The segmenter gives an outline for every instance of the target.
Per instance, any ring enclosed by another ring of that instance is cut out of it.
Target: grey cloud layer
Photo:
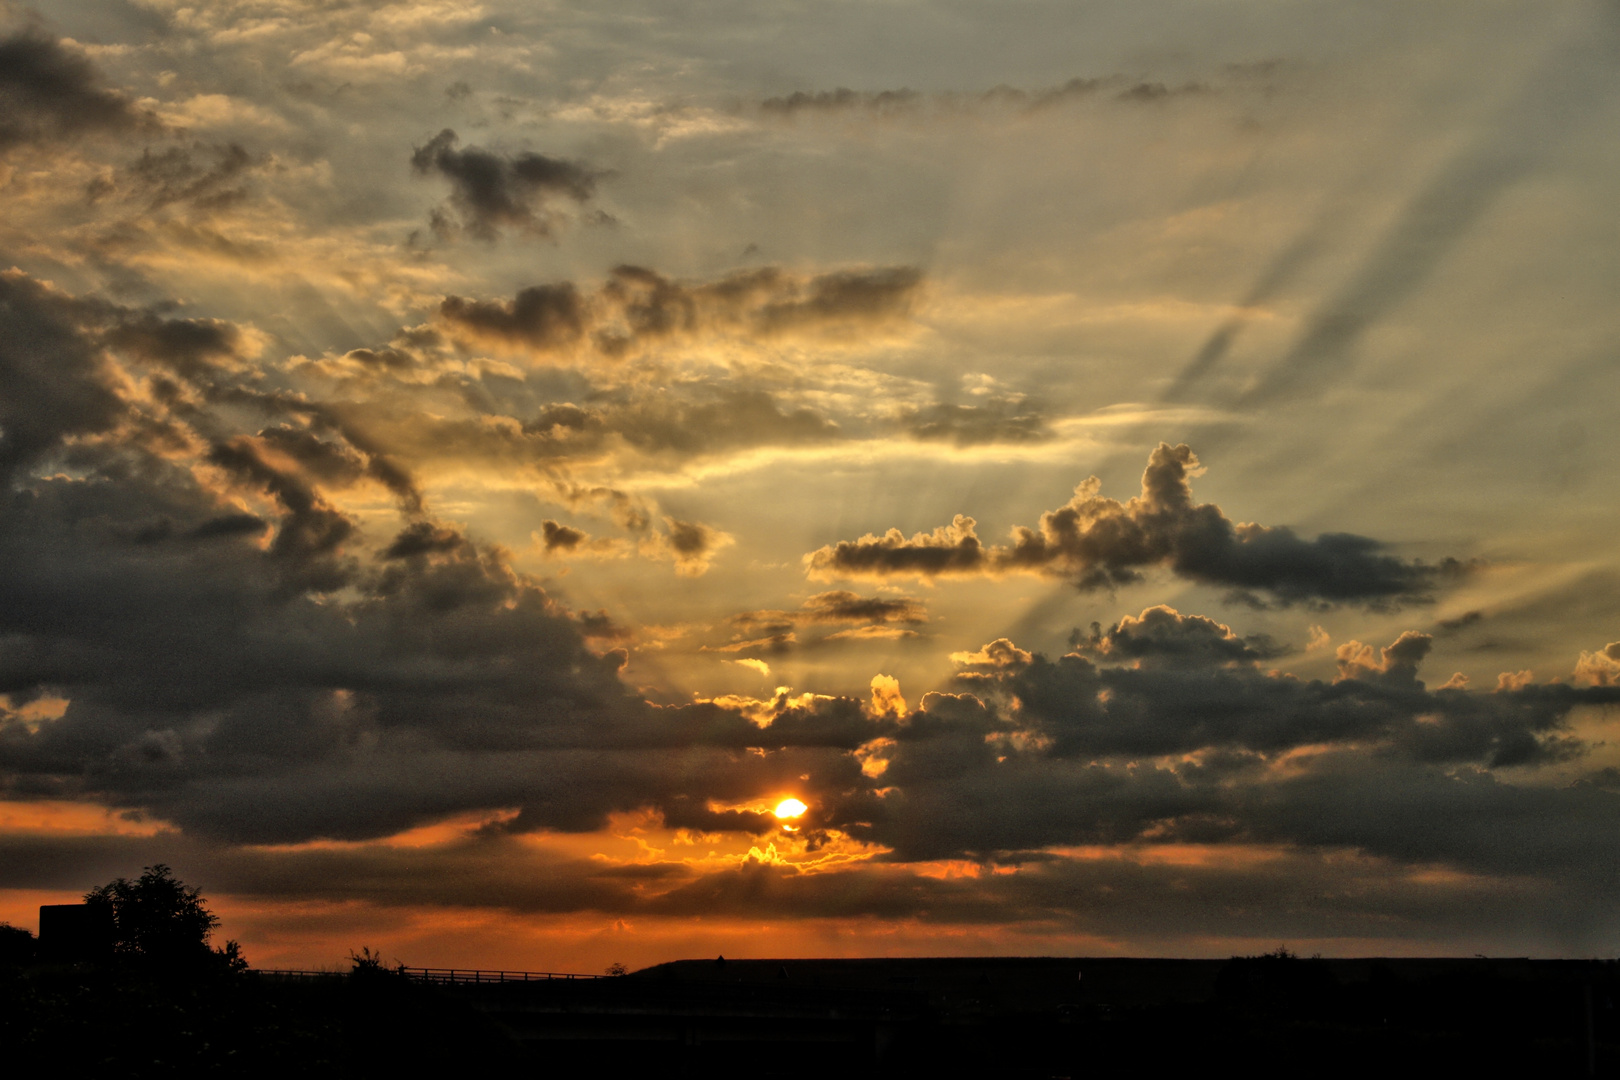
[[[898,529],[824,547],[804,557],[812,579],[915,577],[958,577],[1028,572],[1069,579],[1084,591],[1141,581],[1143,568],[1163,567],[1186,579],[1230,589],[1234,598],[1250,603],[1357,603],[1375,607],[1426,601],[1439,583],[1467,569],[1453,559],[1436,566],[1388,555],[1379,541],[1350,534],[1326,534],[1307,542],[1288,528],[1233,523],[1217,505],[1193,503],[1189,478],[1201,469],[1190,447],[1159,444],[1143,474],[1141,494],[1123,503],[1100,495],[1096,477],[1079,486],[1067,506],[1043,514],[1038,528],[1015,527],[1010,546],[983,545],[973,519],[959,514],[950,526],[907,538]]]

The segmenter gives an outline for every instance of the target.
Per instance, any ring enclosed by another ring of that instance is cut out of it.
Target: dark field
[[[1059,958],[679,961],[612,979],[440,986],[378,970],[315,978],[209,971],[183,975],[127,966],[17,966],[0,973],[6,1062],[68,1075],[374,1076],[516,1069],[526,1076],[630,1075],[784,1077],[954,1075],[1045,1077],[1190,1075],[1217,1066],[1255,1076],[1615,1075],[1620,1072],[1620,963],[1495,959],[1311,959],[1275,955],[1219,961]]]

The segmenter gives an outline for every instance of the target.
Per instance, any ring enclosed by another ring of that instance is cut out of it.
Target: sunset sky
[[[160,861],[200,888],[256,966],[332,965],[363,945],[404,963],[585,971],[691,956],[1018,954],[1222,956],[1285,945],[1322,954],[1612,955],[1620,945],[1620,391],[1620,8],[1609,2],[1246,0],[440,1],[350,4],[296,0],[67,0],[0,9],[0,919],[34,928],[37,908]]]

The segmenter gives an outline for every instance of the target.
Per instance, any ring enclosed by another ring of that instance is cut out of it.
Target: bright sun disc
[[[788,819],[800,817],[807,809],[807,805],[796,799],[790,798],[782,801],[775,807],[774,814],[778,819]]]

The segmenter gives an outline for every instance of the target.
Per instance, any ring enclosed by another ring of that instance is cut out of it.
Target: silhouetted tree
[[[165,864],[150,865],[134,882],[122,877],[89,891],[84,898],[86,904],[104,906],[110,911],[114,928],[114,949],[116,955],[163,963],[193,963],[213,957],[223,960],[232,971],[247,967],[234,940],[221,950],[210,950],[208,941],[219,920],[206,906],[198,888],[184,886]]]

